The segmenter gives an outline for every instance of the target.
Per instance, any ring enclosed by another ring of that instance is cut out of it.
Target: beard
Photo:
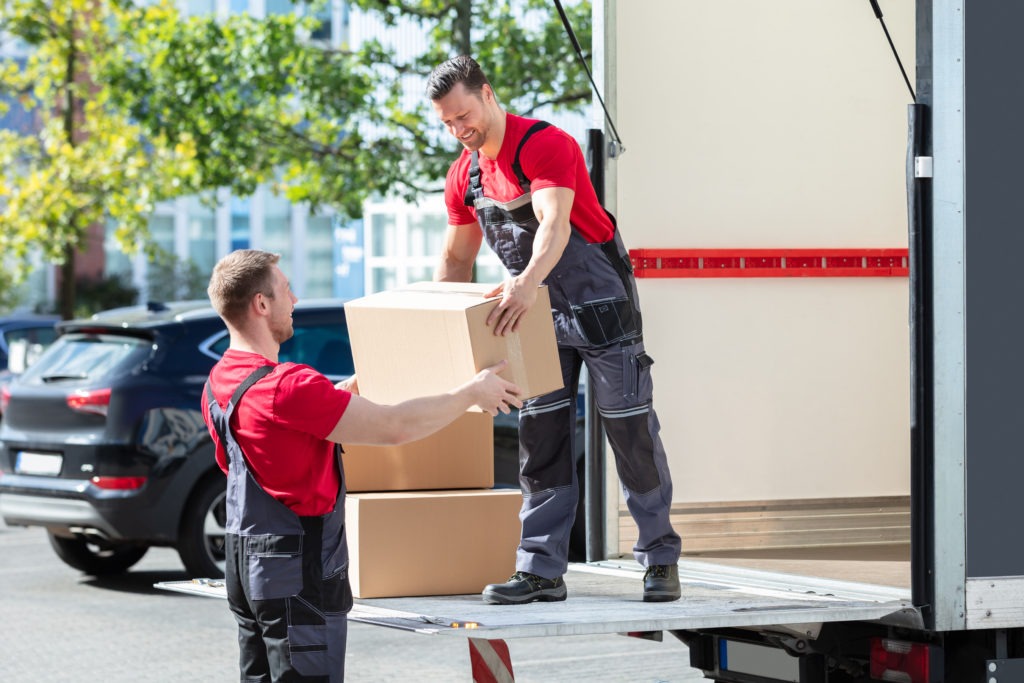
[[[286,324],[276,326],[270,331],[274,340],[278,345],[282,344],[290,339],[294,336],[294,328],[291,319],[289,318]]]

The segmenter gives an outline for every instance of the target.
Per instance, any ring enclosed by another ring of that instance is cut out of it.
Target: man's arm
[[[482,234],[478,224],[474,223],[465,225],[448,225],[441,261],[435,274],[435,281],[462,282],[470,282],[472,278],[472,269],[482,241]]]
[[[550,187],[538,190],[532,194],[532,203],[539,225],[533,244],[533,251],[529,264],[519,276],[512,278],[488,295],[495,296],[502,293],[502,300],[487,318],[487,325],[494,325],[494,333],[504,335],[518,328],[521,316],[536,302],[537,289],[559,261],[571,235],[570,215],[575,193],[571,188]]]
[[[497,375],[508,362],[504,361],[479,373],[472,380],[444,394],[408,400],[395,405],[380,405],[353,394],[347,408],[327,439],[336,443],[379,445],[396,445],[424,438],[452,422],[470,408],[476,405],[494,416],[499,411],[508,414],[512,406],[521,408],[522,402],[518,397],[521,392],[517,386]]]

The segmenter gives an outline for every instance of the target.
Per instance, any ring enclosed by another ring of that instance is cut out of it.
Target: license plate
[[[55,476],[59,475],[62,467],[62,456],[58,454],[53,454],[37,453],[21,451],[17,453],[15,468],[15,472],[19,474],[50,476]]]

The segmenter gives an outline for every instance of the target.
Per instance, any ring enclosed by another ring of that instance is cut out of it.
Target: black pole
[[[605,529],[605,497],[604,493],[605,463],[604,433],[592,385],[588,380],[585,393],[585,426],[584,507],[586,526],[586,562],[592,562],[607,559]],[[605,205],[605,144],[603,131],[599,129],[587,129],[587,156],[590,178],[601,206]]]
[[[909,259],[911,398],[910,470],[911,508],[911,590],[913,603],[921,609],[927,625],[933,623],[935,602],[934,561],[935,516],[934,511],[934,357],[932,341],[934,333],[932,213],[932,178],[918,177],[915,171],[915,158],[933,156],[933,143],[931,126],[933,39],[931,18],[932,0],[917,0],[917,64],[916,73],[919,102],[908,106],[907,184],[909,204]]]
[[[912,102],[916,102],[917,100],[915,93],[897,50],[886,25],[881,9],[876,0],[869,0],[871,6],[877,19],[879,20],[886,38],[902,75],[904,81],[910,94]]]

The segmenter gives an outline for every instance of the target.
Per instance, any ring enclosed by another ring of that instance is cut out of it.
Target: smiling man
[[[680,598],[677,565],[681,543],[669,520],[672,483],[652,403],[651,358],[645,353],[636,288],[629,259],[611,215],[598,203],[579,144],[565,132],[546,123],[504,112],[480,66],[469,56],[459,56],[436,67],[428,79],[427,93],[440,120],[465,149],[447,173],[445,195],[449,225],[437,279],[469,282],[480,245],[485,238],[512,276],[491,294],[503,297],[487,321],[498,335],[516,330],[521,316],[536,302],[538,285],[548,284],[565,388],[525,402],[520,414],[520,482],[524,497],[516,573],[505,583],[488,585],[483,592],[485,602],[503,604],[564,600],[569,538],[579,493],[574,460],[575,400],[582,363],[586,364],[615,459],[627,505],[640,530],[633,554],[644,567],[643,600],[668,601]]]

